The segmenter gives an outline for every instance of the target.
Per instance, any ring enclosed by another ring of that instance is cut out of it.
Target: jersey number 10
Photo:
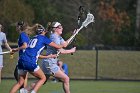
[[[31,39],[29,43],[28,47],[33,48],[35,47],[38,40],[39,39]]]

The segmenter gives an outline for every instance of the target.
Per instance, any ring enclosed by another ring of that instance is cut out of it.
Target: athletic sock
[[[21,88],[19,91],[19,93],[28,93],[28,90],[24,88]]]
[[[33,89],[31,92],[32,93],[36,93]]]

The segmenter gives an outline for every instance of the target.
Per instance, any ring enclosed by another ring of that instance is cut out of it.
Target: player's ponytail
[[[36,30],[40,24],[35,24],[32,26],[27,26],[26,31],[28,33],[32,34],[36,34]]]

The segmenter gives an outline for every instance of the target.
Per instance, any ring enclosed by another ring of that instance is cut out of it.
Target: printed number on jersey
[[[31,39],[29,45],[30,48],[34,48],[35,47],[38,40],[39,39]]]

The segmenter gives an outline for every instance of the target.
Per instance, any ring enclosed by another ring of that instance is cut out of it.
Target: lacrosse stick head
[[[82,24],[83,27],[88,27],[86,26],[92,22],[94,22],[94,18],[93,14],[89,13],[88,12],[87,17],[83,23]]]

